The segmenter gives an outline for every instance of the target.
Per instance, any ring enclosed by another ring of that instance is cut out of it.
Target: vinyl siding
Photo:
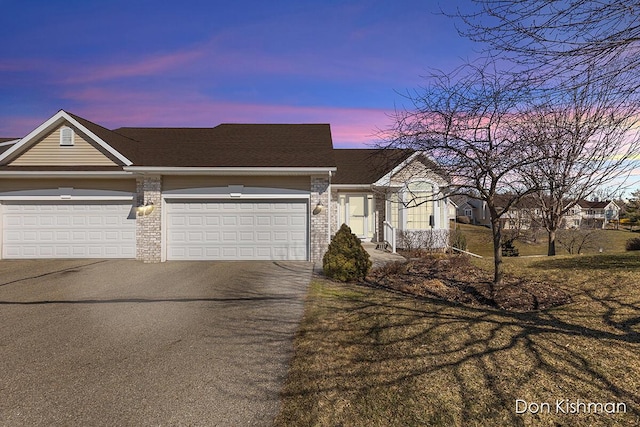
[[[9,164],[12,166],[113,166],[117,164],[106,156],[96,148],[82,135],[74,130],[74,146],[60,146],[60,127],[38,141],[30,148]]]
[[[246,187],[278,188],[298,190],[310,191],[310,180],[308,176],[281,177],[263,176],[247,177],[237,176],[163,176],[163,191],[177,190],[191,188],[226,187],[229,185],[242,185]]]
[[[85,178],[71,179],[67,178],[63,179],[44,179],[40,178],[34,179],[28,179],[8,178],[0,180],[0,192],[4,192],[24,190],[51,189],[56,189],[61,187],[66,188],[89,189],[102,190],[136,192],[136,183],[135,179],[83,179]]]

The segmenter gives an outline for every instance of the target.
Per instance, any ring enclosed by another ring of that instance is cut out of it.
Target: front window
[[[395,228],[399,228],[399,209],[400,207],[399,202],[399,198],[398,193],[391,193],[389,197],[388,203],[387,216],[387,221]]]
[[[407,203],[406,220],[406,227],[408,230],[415,229],[427,229],[433,227],[434,223],[433,198],[433,185],[429,183],[420,181],[408,184],[405,194],[405,202]]]

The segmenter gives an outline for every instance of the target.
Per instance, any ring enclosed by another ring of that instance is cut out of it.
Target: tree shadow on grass
[[[532,425],[632,425],[640,420],[640,298],[624,298],[619,286],[633,287],[632,283],[613,283],[608,293],[586,291],[572,305],[545,311],[522,313],[466,306],[422,297],[411,297],[388,290],[357,285],[324,284],[315,284],[316,293],[296,341],[296,354],[284,393],[284,406],[276,425],[357,425],[364,422],[370,425]],[[625,403],[627,412],[615,414],[516,414],[515,399],[531,402],[550,402],[554,411],[556,399]],[[319,288],[332,289],[333,295],[316,296]],[[340,289],[349,292],[340,298]]]
[[[589,255],[565,258],[546,259],[532,263],[530,267],[545,269],[578,269],[589,270],[630,269],[636,269],[640,270],[640,253],[623,253],[625,254],[605,255]]]

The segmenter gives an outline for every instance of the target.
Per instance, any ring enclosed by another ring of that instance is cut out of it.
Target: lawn
[[[573,297],[570,304],[546,310],[525,313],[456,304],[358,284],[338,284],[318,278],[313,281],[307,302],[305,315],[295,342],[295,353],[283,394],[282,408],[275,423],[279,426],[557,426],[615,426],[640,425],[640,253],[506,259],[506,272],[538,280],[550,281]],[[616,413],[576,414],[557,412],[556,402],[575,403],[579,400],[584,402],[625,404],[616,406]],[[516,401],[549,405],[549,411],[517,413]],[[473,260],[479,266],[490,268],[491,259]]]
[[[590,254],[597,253],[601,247],[604,253],[617,253],[625,251],[625,241],[633,237],[639,237],[640,233],[623,230],[596,230],[595,235],[593,239],[595,243],[585,253]],[[469,251],[482,256],[492,257],[493,255],[491,231],[488,227],[463,224],[457,224],[457,225],[466,238]],[[530,242],[516,241],[515,245],[518,249],[521,256],[543,255],[547,255],[547,238],[544,232],[540,232],[538,241],[534,243]],[[561,245],[557,244],[556,250],[558,255],[567,254],[567,252]]]

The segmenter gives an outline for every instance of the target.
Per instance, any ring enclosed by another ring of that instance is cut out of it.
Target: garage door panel
[[[307,217],[308,201],[287,201],[199,202],[168,201],[167,206],[167,258],[171,260],[189,259],[232,260],[307,260],[308,246]],[[190,231],[193,227],[203,231],[204,240],[191,236]],[[190,250],[195,247],[201,247],[202,251]]]
[[[114,202],[8,202],[2,206],[3,236],[3,258],[135,258],[135,221],[130,214],[132,208],[130,203]]]

